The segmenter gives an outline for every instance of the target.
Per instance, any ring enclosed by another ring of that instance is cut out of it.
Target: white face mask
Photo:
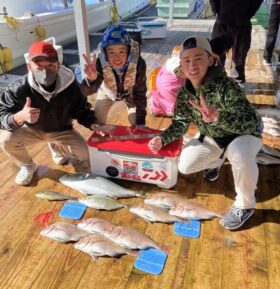
[[[57,71],[51,71],[45,69],[38,71],[34,71],[33,74],[36,81],[40,84],[46,87],[48,87],[52,85],[56,80],[57,78]]]

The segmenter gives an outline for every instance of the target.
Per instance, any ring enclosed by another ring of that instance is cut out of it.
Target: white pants
[[[229,161],[232,167],[235,189],[237,195],[234,203],[237,207],[242,209],[253,208],[255,205],[255,192],[258,179],[258,167],[256,161],[256,156],[262,146],[262,139],[248,135],[244,135],[233,140],[228,146],[224,154],[224,155]],[[205,136],[203,143],[199,142],[197,138],[191,139],[182,150],[179,161],[178,168],[181,173],[186,174],[196,173],[205,169],[218,167],[222,161],[220,158],[223,152],[212,138]]]

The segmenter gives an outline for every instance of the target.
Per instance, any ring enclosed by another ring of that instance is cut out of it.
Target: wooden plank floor
[[[91,261],[90,256],[75,249],[72,244],[62,244],[39,235],[44,222],[62,221],[58,214],[63,205],[63,202],[49,202],[38,199],[34,196],[37,191],[52,190],[71,195],[81,195],[57,182],[59,177],[68,172],[74,172],[72,165],[59,166],[52,163],[50,154],[45,143],[31,147],[31,153],[39,167],[38,173],[30,186],[22,187],[15,185],[14,180],[17,169],[0,151],[0,225],[0,289],[151,289],[278,289],[280,282],[280,231],[279,227],[280,217],[279,185],[280,181],[279,166],[261,166],[257,192],[257,207],[254,215],[241,231],[235,232],[224,230],[218,223],[218,219],[202,222],[201,237],[197,239],[182,238],[173,234],[173,226],[164,224],[148,224],[142,219],[124,209],[113,212],[103,212],[87,208],[84,218],[96,216],[107,219],[116,224],[133,227],[151,237],[159,243],[167,245],[170,253],[163,274],[156,276],[146,274],[133,267],[135,256],[124,256],[118,259],[100,258],[98,262]],[[174,188],[179,194],[197,201],[216,211],[224,211],[233,203],[234,189],[230,165],[226,163],[222,168],[220,178],[214,183],[207,183],[199,173],[188,176],[179,175],[178,182]],[[198,30],[208,36],[212,27],[203,23],[196,26],[190,26],[191,22],[175,21],[175,26],[167,31],[167,39],[143,41],[142,53],[147,62],[149,71],[158,64],[163,64],[170,54],[172,48],[186,37]],[[248,58],[247,72],[249,84],[246,88],[248,95],[256,95],[256,90],[268,89],[274,92],[279,83],[279,75],[261,65],[261,49],[252,48]],[[126,113],[122,104],[117,104],[109,116],[110,123],[127,124]],[[122,186],[136,190],[143,190],[150,194],[161,191],[157,186],[148,184],[118,181]],[[155,118],[148,116],[147,125],[154,128],[166,128],[170,122],[169,118]],[[140,203],[144,200],[135,198],[121,201],[125,204]],[[79,130],[87,139],[91,132],[79,126]],[[48,219],[40,221],[40,214],[48,212]]]

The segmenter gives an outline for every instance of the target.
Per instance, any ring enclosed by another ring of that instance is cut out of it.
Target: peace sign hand
[[[211,107],[207,105],[206,101],[202,95],[199,96],[200,101],[200,105],[193,100],[189,100],[189,103],[195,108],[200,111],[202,118],[204,122],[209,123],[218,121],[219,117],[219,111],[215,107]]]
[[[84,71],[87,79],[94,81],[97,79],[97,76],[96,61],[97,58],[95,53],[94,52],[92,59],[92,60],[84,54],[83,55],[84,58],[86,63],[85,62]]]

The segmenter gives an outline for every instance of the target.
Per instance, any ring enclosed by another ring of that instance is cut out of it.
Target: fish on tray
[[[185,219],[197,220],[206,219],[211,219],[217,217],[222,217],[222,215],[216,212],[210,210],[203,206],[199,204],[190,202],[189,201],[184,203],[180,203],[176,205],[169,210],[169,214],[173,216],[176,216]]]
[[[57,201],[68,200],[75,200],[79,198],[75,197],[67,196],[63,194],[62,194],[52,191],[41,191],[36,193],[35,196],[41,199],[44,199],[50,201],[59,200]]]
[[[91,255],[93,259],[97,260],[98,257],[103,256],[118,257],[125,254],[136,256],[138,256],[139,252],[131,250],[132,249],[125,248],[102,236],[98,236],[92,235],[87,237],[86,237],[77,242],[74,246],[75,248],[80,250]]]
[[[90,233],[86,231],[79,228],[74,224],[63,222],[58,222],[53,224],[52,224],[45,228],[40,232],[41,235],[52,239],[63,243],[70,242],[74,242],[79,240],[89,235],[90,235]]]
[[[81,198],[78,200],[79,202],[84,204],[88,207],[96,209],[104,210],[108,210],[109,211],[119,209],[127,207],[126,206],[111,198],[106,196],[100,195],[93,195],[83,198]]]
[[[109,230],[104,230],[103,235],[107,238],[123,247],[128,248],[133,250],[138,249],[142,250],[140,249],[156,248],[156,249],[165,251],[164,247],[161,246],[147,236],[132,228],[125,227],[121,226],[115,226],[113,229]]]
[[[181,222],[182,220],[181,218],[176,216],[172,216],[166,211],[160,208],[153,206],[145,204],[137,204],[139,205],[127,206],[130,212],[131,212],[141,217],[150,222],[152,222],[173,223],[179,221]]]
[[[91,174],[71,174],[60,177],[59,181],[63,184],[84,194],[95,195],[99,195],[108,196],[114,198],[141,197],[145,194],[142,192],[137,192],[124,188],[105,178]]]
[[[108,221],[100,218],[90,218],[83,220],[77,224],[78,228],[79,228],[88,232],[92,234],[99,235],[104,235],[105,230],[106,231],[110,231],[114,229],[115,225]]]

